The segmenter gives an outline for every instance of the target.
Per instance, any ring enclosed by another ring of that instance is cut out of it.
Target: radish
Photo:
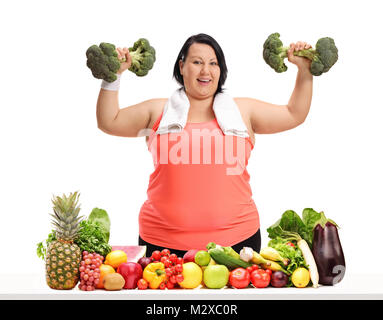
[[[309,269],[310,277],[313,284],[313,287],[316,288],[318,287],[319,279],[319,275],[316,263],[313,255],[307,243],[304,239],[300,238],[301,239],[297,240],[297,244],[299,248],[302,252],[306,264],[308,265]]]

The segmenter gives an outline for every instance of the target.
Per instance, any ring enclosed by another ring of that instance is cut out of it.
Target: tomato
[[[260,269],[260,268],[257,264],[254,264],[251,266],[252,270],[252,271]]]
[[[161,256],[169,256],[170,254],[170,250],[168,249],[163,249],[161,252]]]
[[[264,271],[270,275],[271,278],[272,272],[273,274],[272,270],[268,269],[267,269]]]
[[[169,282],[173,283],[174,284],[178,283],[177,282],[176,275],[175,276],[174,274],[169,277]]]
[[[254,264],[252,265],[251,266],[246,268],[246,269],[249,273],[250,275],[252,272],[253,271],[261,268],[256,264]]]
[[[163,261],[165,268],[170,268],[172,266],[172,262],[168,259],[164,260],[166,261]]]
[[[267,287],[270,283],[270,278],[271,280],[270,274],[266,272],[266,271],[262,269],[257,269],[259,270],[254,270],[251,274],[251,283],[257,288],[263,288]]]
[[[182,273],[183,269],[183,268],[182,264],[177,264],[175,267],[175,271],[178,273]]]
[[[176,282],[179,283],[184,281],[184,276],[181,274],[177,274],[176,277]]]
[[[229,278],[229,282],[232,287],[239,289],[248,287],[250,283],[250,274],[247,269],[241,268],[237,268],[230,272]]]
[[[175,284],[169,281],[166,282],[166,287],[169,289],[174,289],[175,285]]]
[[[160,261],[160,262],[165,263],[165,261],[169,260],[168,259],[168,257],[166,256],[161,256]]]
[[[178,258],[176,254],[172,253],[174,254],[170,254],[169,259],[173,264],[176,264],[177,258]]]
[[[141,278],[142,279],[138,280],[137,285],[139,290],[144,290],[148,288],[148,283],[145,279]]]
[[[290,246],[295,248],[295,245],[291,242],[287,242],[286,245]]]
[[[156,260],[159,261],[161,258],[161,252],[158,250],[154,251],[153,250],[151,257],[154,259],[152,260]]]

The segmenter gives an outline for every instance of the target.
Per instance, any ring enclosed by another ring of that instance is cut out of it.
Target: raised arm
[[[251,125],[255,133],[264,134],[276,133],[292,129],[303,123],[309,113],[312,97],[313,77],[310,71],[310,65],[311,61],[306,58],[295,56],[293,54],[294,50],[298,51],[304,48],[310,48],[311,46],[304,42],[298,42],[295,44],[291,44],[288,53],[288,57],[289,61],[298,66],[298,71],[294,90],[287,105],[278,105],[269,103],[255,99],[249,98],[235,98],[236,102],[244,107],[250,116]]]
[[[98,128],[104,132],[112,135],[126,137],[138,137],[140,130],[147,128],[151,118],[152,111],[156,108],[165,103],[166,99],[152,99],[121,109],[119,107],[118,95],[119,91],[106,90],[101,87],[97,102],[97,112],[96,110]],[[116,48],[120,59],[125,56],[127,61],[122,63],[120,69],[117,73],[121,76],[123,72],[129,68],[131,64],[131,58],[127,48]]]

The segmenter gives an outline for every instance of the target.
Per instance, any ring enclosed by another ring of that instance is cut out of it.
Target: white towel
[[[249,137],[246,125],[244,123],[237,105],[232,97],[224,93],[217,93],[213,103],[213,108],[218,124],[225,135],[234,135],[242,137]],[[183,89],[177,89],[168,100],[164,108],[164,112],[157,131],[158,134],[163,134],[173,132],[179,132],[183,130],[187,122],[187,118],[190,105],[188,97]]]

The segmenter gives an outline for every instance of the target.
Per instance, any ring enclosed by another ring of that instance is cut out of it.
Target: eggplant
[[[312,250],[315,261],[316,262],[319,275],[319,284],[326,285],[334,285],[342,280],[345,274],[346,264],[338,232],[338,225],[333,221],[326,218],[321,211],[321,217],[315,225],[313,233],[313,241]]]

